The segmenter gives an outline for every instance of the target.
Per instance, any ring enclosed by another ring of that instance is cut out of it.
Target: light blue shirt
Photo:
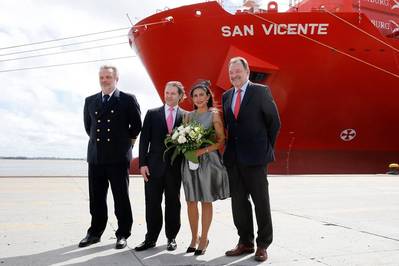
[[[247,87],[249,83],[249,80],[247,80],[240,89],[241,89],[241,104],[242,102],[242,101],[244,97]],[[234,94],[232,99],[232,103],[231,107],[234,114],[234,110],[237,94],[238,89],[236,88],[235,87]]]

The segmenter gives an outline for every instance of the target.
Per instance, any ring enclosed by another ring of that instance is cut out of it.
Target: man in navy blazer
[[[255,255],[255,260],[264,262],[267,258],[267,247],[271,244],[273,236],[269,199],[267,172],[267,163],[274,161],[274,146],[280,126],[280,121],[278,111],[270,91],[267,86],[250,82],[249,77],[250,71],[247,61],[241,57],[235,57],[229,61],[229,75],[233,88],[225,92],[222,98],[225,127],[227,131],[227,137],[225,150],[223,158],[228,171],[232,201],[232,208],[234,223],[238,231],[239,239],[238,245],[233,249],[226,252],[226,256],[238,256],[242,254],[254,252],[254,236],[252,206],[249,200],[249,195],[255,206],[255,211],[258,228],[258,235],[256,239],[257,249]]]
[[[164,94],[165,104],[160,107],[149,110],[144,119],[143,127],[140,138],[139,153],[139,162],[140,170],[145,182],[145,194],[146,216],[147,232],[144,241],[134,249],[140,251],[155,247],[163,223],[162,206],[162,196],[165,195],[165,231],[167,239],[167,250],[172,251],[176,249],[177,245],[175,239],[181,225],[180,218],[181,205],[180,200],[181,176],[180,165],[181,167],[181,156],[177,157],[171,165],[170,153],[165,154],[165,161],[164,158],[164,152],[166,148],[164,142],[166,136],[175,127],[179,126],[182,122],[183,114],[186,112],[178,106],[184,96],[184,87],[179,81],[171,81],[166,84]]]
[[[126,247],[126,240],[130,235],[133,221],[128,189],[129,181],[128,171],[132,157],[132,147],[137,136],[140,132],[141,126],[140,108],[134,95],[128,94],[120,91],[116,88],[118,77],[117,67],[105,65],[100,68],[99,77],[101,92],[86,98],[84,108],[84,123],[85,129],[90,138],[88,144],[87,159],[89,166],[88,176],[89,182],[89,193],[91,221],[91,225],[85,238],[79,243],[79,247],[84,247],[100,241],[101,236],[107,224],[107,192],[110,183],[115,205],[115,212],[118,222],[116,249],[120,249]]]

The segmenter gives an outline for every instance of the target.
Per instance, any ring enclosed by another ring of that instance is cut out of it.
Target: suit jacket
[[[166,164],[170,164],[170,160],[171,152],[168,152],[165,156],[165,162],[163,159],[164,152],[166,149],[164,142],[166,136],[168,132],[165,115],[164,105],[160,107],[149,110],[148,111],[144,119],[143,128],[140,136],[139,155],[139,166],[148,166],[151,177],[158,177],[163,175],[168,168]],[[177,109],[174,127],[179,126],[182,122],[183,114],[187,112],[179,107]],[[181,156],[177,156],[173,164],[173,169],[180,173]]]
[[[225,92],[222,97],[224,122],[227,133],[226,145],[224,155],[224,164],[231,165],[237,162],[244,165],[251,166],[258,166],[265,165],[274,160],[274,146],[278,132],[280,128],[280,121],[278,111],[270,91],[268,87],[260,84],[249,82],[248,86],[241,104],[238,118],[236,119],[231,108],[234,92],[234,88]]]
[[[102,96],[101,92],[93,95],[86,98],[84,108],[84,123],[85,129],[90,138],[88,144],[87,161],[94,164],[127,163],[132,159],[132,148],[131,139],[135,139],[140,132],[142,127],[140,108],[134,95],[125,93],[116,89],[112,96],[106,104],[102,104]]]

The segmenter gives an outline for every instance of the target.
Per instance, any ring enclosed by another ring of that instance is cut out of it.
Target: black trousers
[[[233,217],[234,223],[238,231],[239,239],[239,243],[242,244],[253,245],[254,241],[254,232],[252,206],[249,197],[250,195],[255,208],[256,219],[258,227],[258,232],[256,240],[257,246],[266,248],[271,244],[273,237],[272,221],[271,217],[267,175],[267,170],[266,166],[261,166],[251,167],[238,164],[228,166],[227,168],[229,179]]]
[[[91,225],[88,231],[89,234],[100,237],[105,229],[106,227],[108,217],[107,202],[107,194],[109,185],[110,183],[114,201],[114,206],[115,212],[118,222],[118,228],[115,234],[118,237],[122,237],[129,238],[133,221],[128,186],[129,186],[128,163],[121,163],[119,164],[89,164],[89,191],[90,203]]]
[[[180,169],[172,169],[169,165],[163,176],[150,176],[148,182],[145,182],[145,193],[146,215],[147,232],[146,237],[146,241],[152,242],[156,242],[163,225],[162,202],[163,193],[165,196],[165,231],[167,239],[174,239],[179,231],[181,224],[180,216],[181,208],[180,198],[181,178]]]

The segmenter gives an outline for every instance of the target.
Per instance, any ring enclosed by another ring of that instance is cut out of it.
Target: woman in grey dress
[[[223,124],[220,113],[213,106],[213,100],[209,81],[202,81],[195,84],[191,90],[190,95],[194,104],[194,111],[190,112],[185,118],[186,121],[196,120],[206,128],[214,128],[216,135],[216,143],[212,145],[197,150],[196,153],[199,159],[199,167],[195,170],[190,170],[187,159],[183,161],[182,168],[182,180],[186,198],[189,221],[192,234],[192,238],[191,243],[187,250],[187,253],[194,252],[195,256],[204,254],[209,242],[208,237],[208,232],[211,224],[213,212],[212,202],[219,199],[224,199],[230,196],[229,189],[229,184],[227,172],[221,161],[221,156],[218,150],[224,143],[225,137]],[[201,202],[202,210],[201,225],[202,223],[201,234],[200,238],[198,235],[198,223],[199,219],[198,202]]]

